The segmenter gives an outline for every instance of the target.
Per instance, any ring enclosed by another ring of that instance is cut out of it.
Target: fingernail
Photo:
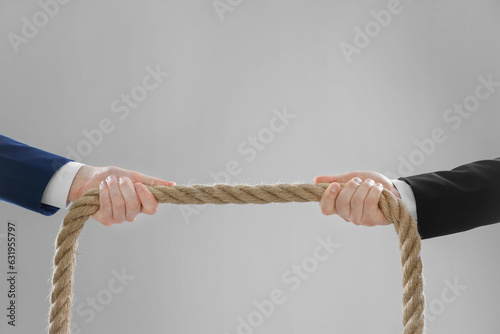
[[[112,181],[113,177],[114,176],[108,176],[106,179],[106,181],[108,184]]]
[[[376,186],[382,189],[383,189],[383,185],[381,183],[377,183]]]
[[[102,190],[103,189],[105,185],[105,181],[103,181],[105,180],[101,181],[100,186],[100,190]]]
[[[126,180],[124,178],[120,177],[119,179],[119,183],[122,183]]]
[[[340,185],[338,183],[334,183],[331,188],[332,193],[333,192],[336,192],[340,190]]]
[[[369,184],[371,184],[369,185],[376,183],[371,179],[366,179],[365,182],[367,182]]]
[[[353,179],[354,182],[358,184],[359,184],[363,181],[359,178],[357,177]]]
[[[134,186],[136,191],[140,191],[141,189],[141,184],[139,183],[135,183]]]

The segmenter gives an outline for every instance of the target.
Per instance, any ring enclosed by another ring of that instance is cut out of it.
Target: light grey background
[[[341,42],[353,44],[356,29],[374,20],[369,11],[386,9],[389,1],[233,1],[232,11],[225,12],[221,21],[211,1],[70,1],[16,53],[7,36],[11,32],[20,35],[24,16],[30,20],[41,8],[36,1],[22,3],[2,0],[0,4],[0,133],[63,156],[87,139],[81,131],[97,128],[102,119],[109,118],[115,126],[82,162],[95,166],[116,165],[181,183],[214,183],[209,173],[223,171],[230,160],[239,162],[241,170],[229,180],[234,183],[312,182],[315,175],[345,172],[356,169],[380,171],[394,177],[400,175],[400,159],[418,155],[415,140],[428,139],[435,128],[442,128],[446,138],[411,173],[448,169],[470,161],[499,157],[500,92],[496,91],[455,129],[442,118],[447,109],[474,93],[480,76],[500,81],[500,4],[496,1],[400,1],[401,10],[349,64],[340,49]],[[287,299],[253,333],[401,333],[401,277],[397,239],[393,227],[361,228],[321,214],[316,203],[259,206],[187,207],[163,205],[155,216],[141,216],[134,222],[108,228],[89,220],[80,239],[75,288],[74,333],[237,333],[237,317],[248,318],[256,309],[252,301],[268,298],[274,289],[282,290]],[[464,233],[422,242],[429,316],[428,333],[494,333],[500,326],[499,224]],[[0,333],[41,333],[46,332],[53,244],[65,211],[48,218],[2,202],[0,206],[0,277],[7,271],[5,234],[8,219],[18,222],[19,309],[16,329],[6,325],[5,311],[1,311]],[[281,277],[292,266],[313,255],[318,239],[329,236],[341,246],[293,292]],[[142,83],[148,66],[170,73],[123,121],[110,107],[113,101]],[[250,161],[237,151],[240,144],[269,127],[275,108],[297,116]],[[121,270],[134,277],[120,292],[110,294],[108,285]],[[113,298],[90,320],[87,298]],[[0,280],[1,310],[6,308],[6,281]],[[455,280],[465,288],[454,294],[445,284]],[[192,214],[185,220],[181,210]]]

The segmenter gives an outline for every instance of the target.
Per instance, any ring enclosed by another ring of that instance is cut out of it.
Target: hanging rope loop
[[[165,186],[150,186],[149,189],[160,203],[185,204],[256,204],[302,202],[318,202],[329,184],[324,182],[319,184],[309,184],[239,185],[218,184],[212,185],[196,185],[190,186],[178,185],[169,187]],[[52,283],[51,304],[49,319],[49,334],[70,334],[71,314],[75,265],[75,256],[78,238],[87,219],[99,210],[99,189],[91,189],[73,204],[64,220],[56,240],[56,252],[54,258],[54,267]],[[421,247],[421,242],[416,222],[401,201],[385,188],[380,197],[379,206],[388,220],[393,223],[399,238],[399,246],[401,253],[403,296],[403,318],[404,334],[423,334],[425,321],[424,316],[425,301],[423,291],[423,268],[420,255]]]

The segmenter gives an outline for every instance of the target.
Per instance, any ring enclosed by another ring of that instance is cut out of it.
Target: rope
[[[187,204],[228,204],[232,203],[239,204],[253,203],[257,204],[299,202],[318,202],[328,184],[283,184],[250,186],[246,185],[229,185],[225,184],[185,186],[179,185],[169,187],[163,186],[148,187],[160,203]],[[49,334],[70,334],[71,312],[73,294],[72,289],[74,281],[75,255],[77,248],[77,241],[86,220],[99,209],[99,192],[96,188],[90,190],[74,203],[64,220],[56,240],[56,251],[54,259],[54,268],[52,284]],[[422,334],[424,329],[424,307],[425,303],[423,290],[422,262],[420,257],[421,241],[417,229],[417,224],[404,205],[402,201],[398,199],[388,190],[384,189],[379,202],[379,206],[388,220],[392,222],[399,237],[399,246],[401,253],[403,297],[403,316],[404,334]]]

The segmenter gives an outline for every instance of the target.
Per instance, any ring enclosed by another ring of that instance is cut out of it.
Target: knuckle
[[[356,177],[351,179],[347,182],[347,185],[351,187],[355,187],[359,185],[356,181]]]
[[[372,180],[374,179],[368,178],[364,180],[364,182],[365,184],[370,186],[375,184],[376,183]]]
[[[337,214],[343,219],[347,221],[350,221],[348,220],[349,218],[349,212],[344,210],[342,209],[344,208],[337,207]]]
[[[110,227],[113,223],[112,220],[108,219],[103,219],[102,221],[101,219],[101,224],[108,227],[109,225]]]
[[[360,220],[360,225],[369,226],[373,226],[372,220],[368,218],[363,216]]]
[[[99,195],[101,196],[106,195],[107,197],[109,193],[109,189],[106,183],[106,181],[103,181],[105,186],[101,187],[99,187]]]
[[[158,210],[158,206],[153,206],[155,207],[150,208],[147,210],[147,214],[152,215],[156,214]]]
[[[356,225],[360,225],[360,218],[356,215],[352,215],[352,214],[347,218],[349,218],[349,222],[350,221],[356,224]]]
[[[344,221],[349,222],[351,221],[348,219],[350,217],[345,218],[347,217],[343,214],[339,213],[339,215],[338,213],[339,217],[343,219]]]
[[[321,208],[321,213],[324,215],[331,215],[330,210],[326,208],[322,207]]]
[[[120,178],[125,185],[129,186],[133,184],[129,177],[124,176],[120,177]]]
[[[133,216],[131,217],[127,217],[126,221],[130,222],[134,222],[135,221],[137,216]]]
[[[369,190],[374,184],[372,180],[367,180],[363,181],[360,185],[360,188],[363,188],[364,191],[369,191]]]

